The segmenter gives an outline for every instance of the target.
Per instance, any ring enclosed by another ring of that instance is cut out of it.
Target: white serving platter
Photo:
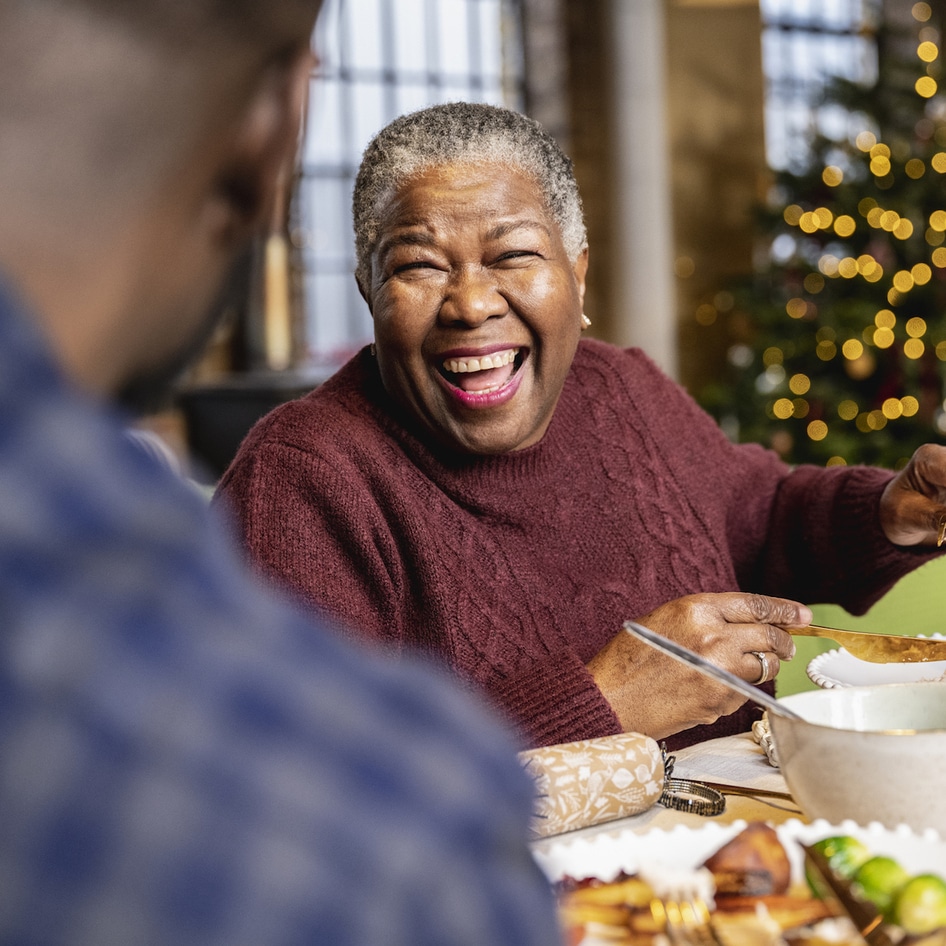
[[[534,852],[535,860],[552,883],[567,877],[578,879],[594,877],[609,882],[622,871],[630,874],[655,866],[679,869],[696,868],[710,855],[747,826],[744,820],[728,824],[710,823],[698,829],[680,825],[668,830],[656,829],[639,834],[629,830],[600,834],[587,839],[563,837],[562,842]],[[803,878],[803,854],[798,842],[809,844],[831,835],[851,835],[863,841],[873,853],[895,857],[911,874],[927,871],[942,873],[946,867],[946,842],[932,829],[917,835],[904,824],[895,829],[888,829],[876,823],[864,827],[849,820],[835,826],[824,820],[807,823],[794,819],[774,827],[792,863],[794,879]]]
[[[819,654],[808,663],[806,670],[809,679],[819,687],[832,688],[892,683],[933,682],[946,682],[946,661],[938,661],[907,663],[902,662],[880,663],[869,662],[854,657],[842,647]],[[942,634],[931,635],[935,639],[944,639]]]

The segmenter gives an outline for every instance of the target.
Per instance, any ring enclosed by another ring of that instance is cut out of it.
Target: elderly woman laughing
[[[358,284],[373,316],[376,340],[310,395],[276,409],[252,430],[219,488],[236,512],[247,547],[265,573],[346,622],[353,634],[430,653],[492,699],[533,746],[634,730],[668,740],[670,748],[749,727],[756,713],[738,697],[620,631],[623,619],[635,619],[767,689],[794,647],[785,628],[811,620],[804,602],[833,601],[862,612],[898,578],[932,554],[903,546],[933,543],[946,492],[946,449],[925,447],[899,475],[870,468],[790,468],[759,446],[731,444],[682,389],[663,375],[644,353],[581,339],[588,251],[578,189],[567,157],[535,122],[515,112],[482,104],[453,103],[402,116],[380,132],[366,150],[353,195]]]

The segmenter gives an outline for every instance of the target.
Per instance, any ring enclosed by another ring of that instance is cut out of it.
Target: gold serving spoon
[[[785,629],[792,635],[822,638],[833,640],[858,659],[876,663],[901,662],[925,662],[946,660],[946,640],[849,631],[813,625],[801,627],[790,627]]]

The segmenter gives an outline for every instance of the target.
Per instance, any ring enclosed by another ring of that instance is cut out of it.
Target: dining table
[[[733,787],[732,793],[724,791],[725,807],[720,814],[707,816],[667,807],[659,803],[638,814],[536,839],[532,845],[535,852],[549,851],[553,847],[575,839],[589,839],[603,833],[620,832],[646,833],[654,829],[670,830],[680,825],[698,828],[710,822],[728,824],[738,821],[765,821],[777,825],[792,819],[807,821],[792,799],[770,796],[768,792],[788,794],[786,783],[780,771],[770,760],[764,749],[751,733],[747,732],[702,742],[673,752],[672,778],[725,784]]]

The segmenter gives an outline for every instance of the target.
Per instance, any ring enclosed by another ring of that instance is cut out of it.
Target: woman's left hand
[[[926,444],[917,449],[907,464],[887,485],[882,495],[879,508],[880,524],[887,538],[896,545],[907,546],[936,543],[946,512],[946,446]]]

